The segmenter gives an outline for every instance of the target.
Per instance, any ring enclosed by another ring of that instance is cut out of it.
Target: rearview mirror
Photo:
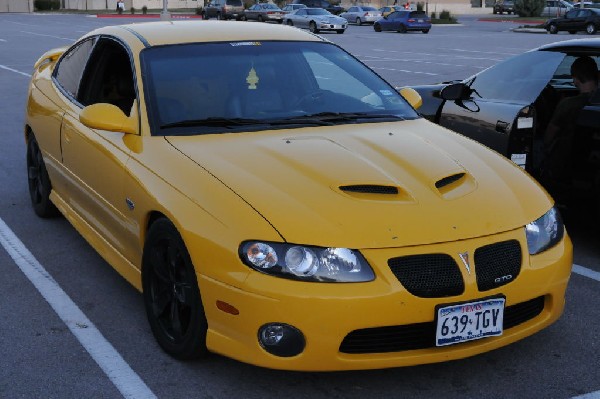
[[[132,134],[137,134],[137,113],[133,112],[129,118],[122,110],[113,104],[105,103],[97,103],[88,106],[83,109],[80,114],[79,117],[80,122],[92,129],[104,130],[116,132],[120,132]],[[132,109],[136,108],[134,101],[134,106]]]
[[[458,100],[467,100],[470,98],[472,91],[468,86],[463,83],[456,83],[454,84],[450,84],[444,87],[440,92],[440,97],[445,100],[455,101]]]

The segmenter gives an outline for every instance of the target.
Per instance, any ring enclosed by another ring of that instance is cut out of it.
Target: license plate
[[[422,19],[418,19],[419,24],[420,23],[423,23],[425,21]]]
[[[502,335],[503,331],[503,317],[505,302],[505,298],[492,298],[474,302],[449,305],[437,309],[436,346],[443,346],[494,336]]]

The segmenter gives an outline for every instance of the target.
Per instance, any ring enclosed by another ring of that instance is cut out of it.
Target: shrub
[[[60,0],[35,0],[34,3],[34,8],[39,11],[53,10],[57,10],[60,9]]]
[[[444,20],[451,20],[452,18],[450,13],[451,12],[447,10],[443,10],[440,12],[439,19]]]
[[[545,0],[515,0],[515,11],[519,16],[524,17],[535,17],[540,16],[545,6],[546,2]]]
[[[418,3],[417,1],[416,7],[417,11],[423,11],[425,7],[425,3],[420,1]]]
[[[197,9],[196,7],[195,14],[198,15],[203,15],[203,7],[198,7]]]
[[[130,10],[131,14],[135,14],[135,10],[136,11],[134,7],[131,7]]]
[[[143,14],[147,14],[147,10],[148,10],[147,6],[144,5],[142,8],[142,12]]]
[[[437,15],[435,11],[431,13],[431,19],[436,19],[437,17]]]

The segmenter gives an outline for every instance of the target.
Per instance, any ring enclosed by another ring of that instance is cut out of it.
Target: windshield
[[[282,42],[234,42],[174,45],[149,48],[141,52],[141,58],[148,115],[153,135],[186,135],[234,132],[319,125],[373,122],[419,118],[419,116],[393,88],[369,69],[339,47],[325,42]]]

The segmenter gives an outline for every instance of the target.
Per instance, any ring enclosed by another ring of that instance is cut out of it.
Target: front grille
[[[389,259],[388,264],[392,272],[407,291],[416,296],[425,298],[444,297],[459,295],[463,293],[465,288],[463,279],[457,264],[452,257],[446,254],[425,254],[421,255],[413,255]]]
[[[406,325],[371,328],[351,331],[344,339],[340,346],[340,352],[351,354],[381,353],[398,352],[409,350],[425,349],[435,347],[435,335],[436,327],[435,322],[426,322]],[[532,319],[539,315],[544,310],[544,297],[542,296],[528,301],[506,307],[504,312],[503,327],[506,330]]]
[[[510,240],[508,241],[500,242],[478,248],[475,252],[474,258],[478,289],[481,291],[486,291],[506,284],[513,281],[518,275],[520,271],[522,259],[521,247],[517,240]]]

